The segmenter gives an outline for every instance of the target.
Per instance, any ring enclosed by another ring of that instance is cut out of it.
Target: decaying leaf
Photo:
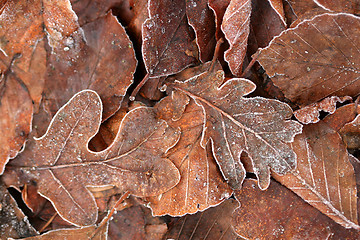
[[[360,33],[360,18],[349,14],[324,14],[303,22],[295,28],[284,31],[281,35],[275,38],[267,48],[261,50],[258,60],[272,80],[283,92],[288,99],[301,106],[308,105],[330,96],[344,96],[348,95],[354,97],[360,94],[359,68],[360,60],[360,39],[358,36]]]
[[[300,196],[307,202],[338,223],[347,228],[351,228],[360,229],[358,225],[357,206],[357,192],[356,181],[353,167],[349,161],[346,147],[339,134],[324,121],[321,121],[317,123],[304,126],[303,133],[295,137],[295,141],[291,145],[297,156],[297,168],[292,172],[283,176],[278,176],[274,173],[274,178]]]
[[[295,111],[294,115],[300,122],[304,124],[315,123],[319,121],[320,111],[323,111],[331,114],[335,112],[336,108],[336,103],[338,102],[342,103],[346,101],[352,100],[352,98],[348,96],[341,97],[333,96],[332,97],[328,97],[319,102],[314,103]]]
[[[241,206],[234,211],[232,222],[234,228],[237,234],[247,239],[359,239],[359,232],[354,230],[344,230],[341,226],[337,224],[317,210],[306,203],[300,198],[290,191],[278,183],[274,181],[266,191],[258,190],[256,181],[252,180],[246,180],[241,190],[237,191],[235,196],[240,202]]]
[[[216,21],[216,30],[215,37],[216,35],[216,40],[219,40],[222,36],[223,38],[223,33],[221,29],[222,21],[223,21],[223,17],[225,13],[227,7],[230,3],[230,0],[208,0],[209,7],[214,11]]]
[[[176,165],[180,172],[181,178],[180,182],[175,187],[159,196],[152,198],[150,206],[154,215],[161,215],[182,216],[189,213],[192,214],[198,211],[203,211],[208,208],[219,204],[232,194],[231,190],[224,180],[213,157],[209,147],[205,148],[201,146],[201,140],[204,116],[201,107],[197,105],[194,101],[184,94],[174,91],[171,96],[166,97],[160,102],[156,106],[158,116],[162,119],[166,120],[171,127],[181,129],[181,134],[179,142],[167,153],[167,157]]]
[[[136,60],[132,44],[124,29],[110,11],[106,16],[97,19],[96,21],[83,25],[81,29],[68,38],[66,46],[57,47],[53,47],[52,53],[49,57],[49,62],[43,100],[47,112],[53,114],[77,92],[86,89],[91,89],[96,91],[102,99],[104,105],[103,120],[107,119],[119,109],[124,96],[128,88],[133,83],[133,76],[136,66]]]
[[[344,142],[346,143],[346,147],[349,149],[359,149],[360,147],[360,115],[359,115],[351,122],[346,124],[341,128],[339,132]]]
[[[168,190],[177,184],[179,180],[179,173],[176,167],[168,160],[163,157],[164,153],[177,142],[179,136],[178,132],[172,129],[163,121],[157,119],[151,108],[141,107],[130,111],[122,121],[117,135],[113,143],[108,148],[101,152],[93,152],[88,149],[87,145],[90,139],[95,135],[98,130],[101,119],[102,104],[98,94],[90,90],[84,90],[76,95],[65,105],[55,115],[45,135],[40,138],[35,138],[27,143],[25,151],[11,162],[8,169],[10,173],[6,175],[10,177],[18,176],[18,182],[10,181],[6,184],[19,185],[31,181],[37,183],[39,193],[51,201],[58,212],[64,219],[78,226],[85,226],[94,224],[97,219],[97,209],[94,198],[85,186],[99,186],[112,185],[138,196],[158,195]]]
[[[32,227],[27,218],[24,214],[18,207],[15,200],[12,197],[7,190],[4,184],[1,181],[0,186],[0,239],[6,239],[11,237],[14,238],[20,238],[32,236],[37,234],[36,230]]]
[[[187,215],[177,220],[172,227],[165,236],[165,239],[177,239],[181,240],[190,239],[220,239],[229,240],[242,239],[234,231],[231,225],[231,217],[233,212],[239,205],[237,201],[233,199],[228,199],[218,206],[196,214],[192,215]]]
[[[315,2],[320,6],[330,11],[343,12],[351,13],[352,14],[359,15],[360,13],[360,2],[356,1],[338,0],[317,0],[313,2]]]
[[[225,52],[225,59],[229,64],[230,69],[233,74],[237,76],[241,75],[242,71],[242,66],[243,62],[246,52],[247,46],[247,42],[250,29],[251,2],[252,0],[231,0],[229,6],[228,6],[224,15],[222,24],[221,28],[224,33],[225,37],[228,41],[230,45],[230,49]]]
[[[204,148],[210,139],[214,157],[217,162],[224,177],[232,188],[236,189],[240,187],[245,175],[245,170],[240,160],[240,155],[244,150],[249,155],[256,174],[259,179],[259,185],[261,189],[266,189],[270,182],[270,168],[281,175],[296,167],[296,155],[286,143],[293,141],[294,135],[300,133],[302,128],[300,124],[288,119],[292,116],[292,110],[288,105],[279,101],[260,97],[248,98],[242,97],[254,91],[255,85],[250,80],[239,78],[234,78],[224,82],[224,73],[217,61],[204,66],[204,71],[183,82],[177,81],[168,85],[170,89],[174,89],[193,98],[204,110],[204,127],[201,144]]]
[[[213,11],[208,7],[208,0],[192,0],[190,1],[186,1],[186,10],[187,16],[189,23],[193,28],[195,32],[197,45],[199,49],[200,59],[203,63],[204,62],[211,60],[213,56],[216,43],[215,36],[216,27],[215,26],[215,19]]]
[[[164,1],[156,0],[150,0],[148,5],[150,18],[145,21],[143,25],[143,43],[142,48],[143,58],[147,71],[151,77],[167,76],[176,73],[193,64],[196,63],[196,58],[187,54],[187,51],[192,51],[193,45],[194,35],[186,20],[186,8],[184,0],[178,0],[172,1],[168,0]]]
[[[62,229],[50,231],[41,235],[32,237],[24,238],[22,239],[27,240],[52,240],[56,239],[71,240],[78,240],[82,239],[95,240],[107,240],[108,228],[108,224],[103,225],[101,229],[97,231],[97,227],[95,225],[82,228]]]
[[[269,2],[271,6],[281,18],[284,23],[285,23],[285,15],[284,11],[283,4],[282,0],[270,0],[266,1]]]

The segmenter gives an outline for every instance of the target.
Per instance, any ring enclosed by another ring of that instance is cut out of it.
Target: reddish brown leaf
[[[230,49],[225,52],[225,59],[229,64],[230,69],[233,74],[237,76],[241,75],[242,71],[242,66],[245,55],[246,54],[247,42],[250,29],[251,2],[251,0],[231,0],[229,5],[226,10],[221,27],[224,34],[230,45]]]
[[[284,24],[286,24],[285,21],[285,15],[284,11],[283,4],[282,0],[268,0],[268,1],[273,9],[274,9],[279,16],[282,20]]]
[[[181,136],[177,145],[168,152],[167,157],[178,167],[181,177],[180,183],[167,192],[159,196],[152,199],[150,206],[154,215],[161,215],[182,216],[189,213],[192,214],[198,211],[203,211],[208,208],[219,204],[231,195],[232,191],[224,181],[210,150],[210,148],[206,149],[200,145],[203,126],[203,115],[202,108],[195,103],[192,99],[190,100],[187,96],[176,91],[173,91],[171,96],[164,98],[156,107],[159,117],[166,120],[171,127],[181,129]]]
[[[0,184],[0,239],[17,238],[27,237],[31,236],[36,235],[36,230],[32,227],[27,218],[24,214],[18,207],[15,200],[11,196],[2,182]]]
[[[360,18],[347,14],[325,14],[308,21],[304,21],[295,28],[284,31],[280,36],[275,38],[268,47],[262,50],[258,60],[272,80],[284,93],[286,97],[298,105],[303,106],[316,102],[324,98],[335,95],[340,96],[357,96],[360,92],[359,70],[360,59],[359,55],[360,38],[356,37],[360,34]]]
[[[269,3],[269,1],[259,0],[252,0],[252,10],[250,22],[251,26],[249,38],[248,43],[248,55],[251,55],[256,52],[258,48],[263,47],[269,46],[268,45],[272,39],[286,29],[286,25],[273,7]]]
[[[0,73],[0,127],[1,131],[0,144],[0,175],[2,174],[9,159],[15,157],[23,144],[31,128],[32,115],[33,111],[31,100],[27,91],[16,76],[12,73],[5,73],[1,68]]]
[[[358,1],[354,1],[340,0],[342,1],[336,0],[317,0],[313,2],[315,2],[320,6],[330,11],[343,12],[351,13],[357,15],[359,15],[360,13],[360,2]]]
[[[125,0],[105,0],[107,1],[101,0],[70,0],[72,4],[73,9],[77,15],[79,20],[79,23],[81,26],[87,23],[95,21],[98,18],[105,16],[108,11],[112,8],[122,4]]]
[[[221,29],[222,21],[223,21],[223,17],[225,13],[226,9],[230,3],[230,0],[208,0],[209,7],[213,10],[215,15],[216,21],[216,40],[218,40],[223,37],[223,33]]]
[[[323,111],[331,114],[335,112],[336,108],[336,103],[338,102],[342,103],[346,101],[352,100],[352,98],[348,96],[340,97],[340,98],[336,96],[331,96],[333,97],[328,97],[319,102],[311,104],[307,106],[295,111],[294,115],[300,122],[304,124],[315,123],[319,121],[320,111]]]
[[[359,232],[352,230],[346,230],[318,211],[306,203],[300,198],[290,191],[276,182],[272,182],[269,188],[265,191],[258,190],[256,181],[252,180],[246,180],[242,189],[236,192],[236,197],[240,202],[241,206],[234,211],[232,224],[235,230],[239,235],[247,239],[359,239]]]
[[[211,60],[213,56],[216,43],[215,36],[215,19],[213,11],[208,7],[208,0],[191,0],[186,2],[186,10],[187,16],[189,23],[193,28],[195,32],[196,36],[196,41],[199,49],[200,59],[203,63],[204,62]]]
[[[56,239],[71,240],[90,239],[88,240],[105,240],[107,239],[108,229],[108,224],[107,224],[102,227],[100,231],[96,232],[98,227],[94,226],[90,226],[82,228],[66,229],[62,229],[50,231],[41,235],[33,237],[23,238],[25,240],[52,240]]]
[[[44,102],[47,111],[53,114],[74,94],[84,89],[92,89],[98,92],[104,103],[103,119],[107,119],[119,109],[124,95],[133,81],[133,76],[136,66],[136,61],[132,45],[124,29],[112,14],[108,13],[107,15],[83,26],[84,34],[80,30],[68,38],[66,46],[54,47],[52,53],[49,57],[50,60],[44,97]]]
[[[351,122],[346,124],[341,128],[339,132],[344,142],[346,143],[346,147],[350,149],[359,149],[360,147],[360,115],[359,115]]]
[[[297,156],[297,167],[292,173],[282,176],[278,176],[274,173],[274,178],[303,198],[307,202],[337,222],[345,227],[360,229],[358,225],[357,210],[357,191],[354,170],[348,159],[348,155],[346,147],[338,133],[333,129],[323,120],[318,123],[305,126],[302,134],[296,136],[292,146]]]
[[[148,5],[150,18],[145,21],[143,25],[143,44],[142,48],[143,54],[143,59],[147,70],[151,77],[167,76],[176,73],[197,62],[194,57],[188,55],[186,51],[192,51],[193,47],[192,42],[194,38],[191,28],[187,23],[186,16],[185,1],[183,0],[170,1],[150,0]]]
[[[228,79],[224,84],[224,73],[218,63],[208,65],[208,69],[183,82],[177,81],[168,85],[173,89],[177,90],[187,95],[196,101],[203,108],[204,114],[204,128],[201,143],[203,147],[211,139],[212,151],[224,177],[232,188],[240,188],[242,182],[245,176],[245,170],[240,160],[240,155],[244,150],[248,154],[254,167],[255,173],[259,179],[259,185],[262,189],[266,189],[270,182],[270,168],[279,173],[283,174],[293,169],[296,164],[295,154],[285,142],[293,142],[294,135],[301,132],[301,124],[288,120],[292,115],[292,110],[287,104],[274,100],[259,97],[253,98],[244,98],[242,97],[254,91],[255,86],[250,80],[239,78]]]
[[[158,195],[168,190],[177,184],[179,180],[179,173],[176,167],[168,160],[161,156],[178,141],[179,133],[168,127],[164,121],[157,119],[151,108],[141,107],[130,111],[122,121],[117,135],[111,146],[102,152],[91,152],[86,145],[98,130],[101,119],[102,104],[99,97],[94,91],[86,90],[77,94],[65,105],[55,115],[45,135],[40,138],[36,138],[28,143],[24,152],[12,161],[9,167],[7,184],[21,185],[21,182],[36,181],[39,193],[49,199],[62,217],[75,225],[82,226],[94,224],[97,218],[97,210],[94,198],[85,186],[96,186],[113,185],[125,191],[129,191],[136,196],[145,196]],[[18,182],[13,181],[14,174],[18,175]]]
[[[228,199],[218,206],[196,214],[192,215],[187,215],[177,220],[177,221],[172,227],[166,235],[166,239],[177,239],[181,240],[190,239],[219,239],[230,240],[241,239],[234,231],[231,225],[231,216],[234,210],[238,205],[237,201],[233,199]]]

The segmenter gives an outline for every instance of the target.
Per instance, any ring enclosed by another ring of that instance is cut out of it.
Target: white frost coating
[[[313,0],[319,7],[324,9],[325,10],[329,11],[330,12],[334,12],[334,11],[326,7],[320,3],[319,4],[318,0]]]

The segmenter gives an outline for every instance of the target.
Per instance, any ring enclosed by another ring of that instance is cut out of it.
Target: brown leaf
[[[79,23],[81,26],[87,23],[88,23],[92,22],[101,17],[105,16],[110,9],[117,6],[122,4],[125,0],[105,0],[107,1],[101,0],[70,0],[72,5],[73,10],[74,10],[78,17],[79,21]]]
[[[105,120],[118,110],[128,87],[133,83],[133,76],[136,66],[136,61],[132,44],[124,29],[110,11],[106,16],[100,18],[95,21],[82,26],[83,33],[79,30],[67,39],[67,45],[53,48],[52,53],[49,57],[49,62],[44,99],[44,103],[49,113],[53,114],[76,93],[84,89],[92,89],[98,92],[104,103],[103,119]]]
[[[203,115],[202,108],[195,103],[192,99],[181,93],[174,91],[171,96],[166,97],[160,102],[156,106],[160,118],[166,120],[171,127],[181,129],[181,134],[179,142],[167,153],[167,157],[176,165],[180,172],[181,178],[180,182],[175,187],[159,196],[152,199],[150,206],[154,215],[161,215],[182,216],[189,213],[192,214],[198,211],[203,211],[212,206],[218,205],[232,194],[232,192],[228,185],[224,181],[210,150],[210,148],[205,148],[200,145],[203,126]]]
[[[283,21],[281,17],[278,13],[268,1],[260,0],[252,0],[252,10],[250,22],[250,31],[248,43],[247,47],[248,55],[252,55],[256,52],[258,48],[268,46],[268,45],[272,39],[286,29],[286,25]]]
[[[0,175],[4,172],[5,166],[10,158],[14,158],[24,143],[27,136],[31,129],[31,125],[33,109],[31,100],[28,92],[16,75],[10,72],[10,73],[0,66],[3,69],[0,69],[0,127],[1,131],[0,144]]]
[[[240,155],[243,151],[247,152],[255,169],[255,173],[259,179],[259,185],[262,189],[266,189],[270,182],[270,168],[279,173],[283,174],[293,169],[296,164],[295,154],[286,143],[293,141],[294,135],[301,132],[301,124],[288,120],[292,115],[292,109],[286,104],[276,100],[266,99],[261,97],[249,98],[242,97],[254,91],[255,85],[251,81],[241,78],[236,78],[230,79],[224,83],[224,73],[218,63],[216,62],[209,66],[208,70],[200,73],[183,82],[176,81],[168,86],[187,95],[196,101],[196,103],[202,107],[204,112],[204,128],[201,143],[203,148],[210,139],[211,141],[213,154],[224,177],[232,188],[239,188],[245,176],[245,170],[240,160]]]
[[[168,160],[162,157],[165,152],[177,142],[179,135],[176,131],[168,127],[164,121],[157,119],[151,108],[141,107],[130,111],[122,121],[117,135],[111,146],[102,152],[92,152],[87,147],[87,143],[97,132],[100,124],[102,107],[100,98],[96,93],[90,90],[84,90],[76,95],[65,105],[55,115],[45,135],[40,138],[36,138],[28,142],[25,151],[11,162],[8,169],[8,184],[20,185],[25,182],[33,181],[37,183],[39,193],[49,199],[62,217],[75,225],[84,226],[94,224],[97,218],[97,209],[94,198],[85,186],[97,186],[112,185],[138,196],[158,195],[168,190],[177,184],[179,180],[179,173],[176,167]],[[13,181],[14,173],[19,177],[18,183]]]
[[[242,189],[236,192],[236,197],[242,205],[234,211],[233,216],[232,223],[235,230],[239,235],[248,239],[359,239],[359,232],[352,229],[346,230],[318,211],[306,203],[300,198],[290,191],[276,182],[272,182],[269,188],[265,191],[258,190],[256,181],[252,180],[246,180]]]
[[[30,236],[36,235],[36,230],[32,227],[27,218],[24,214],[18,207],[15,200],[11,196],[2,182],[0,184],[0,239],[15,238],[29,237]]]
[[[242,71],[242,66],[245,55],[246,54],[247,42],[250,29],[251,2],[251,0],[231,0],[229,5],[226,10],[221,27],[226,39],[227,39],[231,47],[225,53],[225,59],[229,64],[230,69],[232,73],[236,76],[241,75]]]
[[[330,96],[358,96],[360,87],[359,75],[360,53],[359,47],[360,44],[358,36],[360,33],[360,18],[347,14],[325,14],[316,17],[309,21],[304,21],[295,28],[284,31],[281,35],[275,38],[267,48],[261,50],[258,60],[272,80],[284,93],[286,97],[298,105],[303,106],[313,103]]]
[[[333,129],[324,121],[321,121],[316,124],[312,124],[304,126],[303,133],[295,137],[295,141],[291,144],[297,156],[297,168],[289,174],[283,176],[273,175],[275,179],[293,191],[301,197],[307,202],[338,223],[347,228],[351,228],[360,229],[358,225],[357,210],[357,191],[354,170],[348,159],[348,155],[346,147],[338,133]]]
[[[360,147],[360,115],[359,115],[351,122],[346,124],[341,128],[339,132],[344,142],[346,143],[346,147],[350,149],[359,149]]]
[[[285,20],[285,15],[284,11],[283,4],[282,0],[270,0],[266,1],[269,2],[271,6],[281,18],[284,24],[285,23],[286,25]],[[266,2],[265,0],[264,2]]]
[[[323,111],[332,114],[335,112],[336,108],[336,103],[338,102],[342,103],[346,101],[352,100],[352,98],[348,96],[340,97],[340,98],[336,96],[331,96],[333,97],[328,97],[319,102],[314,103],[295,111],[294,115],[302,124],[316,123],[320,121],[319,117],[320,115],[320,111]]]
[[[142,48],[143,52],[143,59],[147,70],[151,77],[167,76],[179,72],[185,68],[197,62],[197,61],[194,57],[187,55],[186,51],[192,51],[193,47],[192,42],[194,38],[191,28],[187,23],[186,16],[185,1],[183,0],[170,1],[150,0],[148,5],[150,18],[145,21],[143,25],[143,44]]]
[[[360,2],[358,1],[352,1],[340,0],[342,1],[336,0],[318,0],[316,1],[315,1],[318,5],[330,11],[343,12],[351,13],[357,15],[359,15],[360,13]]]
[[[226,9],[230,3],[230,0],[208,0],[209,7],[214,11],[216,22],[216,32],[215,37],[216,35],[216,40],[218,40],[223,37],[223,33],[221,29],[222,21],[223,21],[223,17],[225,13]]]
[[[213,56],[216,43],[215,36],[215,17],[213,12],[208,6],[208,0],[192,0],[190,1],[186,1],[186,10],[187,16],[189,23],[193,28],[195,32],[196,36],[196,42],[199,49],[200,59],[203,63],[204,62],[211,60]]]
[[[66,229],[53,230],[38,236],[23,238],[25,240],[52,240],[56,239],[69,240],[78,240],[82,239],[97,240],[106,240],[107,238],[108,224],[105,224],[100,231],[96,232],[97,228],[96,226],[90,226],[82,228]]]
[[[179,219],[173,226],[166,235],[166,239],[177,239],[181,240],[190,239],[221,239],[228,240],[241,239],[234,231],[231,225],[231,215],[234,209],[238,207],[237,201],[233,199],[228,199],[218,206],[196,214],[192,215],[187,215]]]

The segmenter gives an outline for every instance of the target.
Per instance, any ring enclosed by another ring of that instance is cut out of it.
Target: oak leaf
[[[358,36],[360,32],[360,18],[349,14],[323,14],[310,20],[304,21],[295,28],[286,30],[273,40],[267,48],[261,50],[258,60],[272,79],[273,83],[280,88],[288,99],[301,106],[308,105],[330,96],[344,96],[348,95],[353,97],[359,95],[360,84],[359,77],[360,51],[358,47],[360,43]]]
[[[138,196],[158,195],[168,190],[177,184],[179,180],[179,174],[177,168],[168,160],[163,157],[164,153],[178,141],[179,133],[171,128],[163,121],[156,118],[152,108],[142,107],[136,108],[128,113],[121,122],[119,131],[114,141],[108,148],[101,152],[93,152],[88,149],[87,145],[90,139],[97,133],[101,119],[102,104],[98,94],[90,90],[85,90],[75,95],[69,102],[60,109],[54,117],[45,135],[40,138],[35,138],[27,143],[25,151],[11,162],[8,169],[8,185],[18,185],[31,181],[37,183],[39,193],[51,201],[61,217],[77,226],[87,226],[95,223],[97,219],[97,209],[94,198],[86,186],[101,186],[112,185]],[[17,181],[13,180],[14,174],[18,176]]]
[[[154,215],[161,215],[182,216],[186,214],[192,214],[198,211],[203,211],[210,207],[218,205],[232,194],[232,191],[224,180],[213,157],[209,145],[205,148],[201,146],[201,140],[204,116],[201,107],[196,104],[195,101],[180,92],[174,91],[171,95],[163,99],[156,105],[157,115],[162,119],[166,120],[170,127],[181,129],[181,135],[179,141],[167,154],[168,159],[172,161],[180,171],[181,179],[179,183],[175,187],[159,196],[152,198],[150,206]]]
[[[255,90],[255,84],[246,79],[238,78],[229,79],[224,84],[224,73],[217,61],[204,66],[204,71],[183,82],[177,81],[168,84],[169,90],[174,89],[187,95],[193,99],[204,109],[204,126],[201,144],[204,148],[207,142],[211,140],[213,155],[218,164],[223,175],[233,189],[240,188],[245,176],[245,170],[240,160],[240,156],[243,151],[247,152],[251,160],[258,178],[261,189],[266,189],[270,182],[270,168],[278,173],[283,174],[295,168],[296,162],[296,155],[286,143],[293,141],[294,135],[301,132],[302,126],[296,122],[288,120],[292,115],[292,110],[288,105],[279,101],[260,97],[248,98],[243,97]]]

